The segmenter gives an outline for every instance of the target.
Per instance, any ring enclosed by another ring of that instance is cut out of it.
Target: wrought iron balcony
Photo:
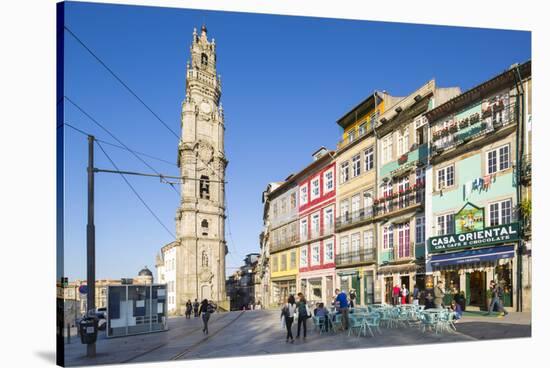
[[[396,244],[391,248],[382,251],[382,255],[381,260],[383,262],[396,262],[408,260],[416,258],[415,250],[415,246],[413,242],[410,242],[402,245]]]
[[[337,217],[335,225],[335,229],[340,229],[353,224],[359,223],[365,221],[372,220],[374,217],[374,212],[375,208],[373,206],[365,208],[352,212],[348,212],[341,216]]]
[[[368,249],[361,249],[361,250],[337,254],[335,260],[336,266],[352,265],[357,264],[376,262],[376,248],[370,248]]]
[[[467,118],[457,121],[451,122],[451,124],[444,128],[439,130],[435,130],[432,136],[432,154],[436,154],[441,152],[446,149],[465,143],[477,137],[491,133],[503,127],[517,122],[517,120],[515,104],[509,104],[505,106],[501,104],[498,104],[485,110],[480,114],[476,113]]]
[[[299,237],[296,235],[292,236],[290,236],[282,239],[278,239],[278,241],[275,241],[271,243],[270,249],[270,253],[271,253],[291,248],[295,246],[299,241]]]
[[[383,217],[401,212],[402,211],[415,207],[423,206],[425,198],[424,186],[419,186],[417,187],[412,187],[400,193],[394,193],[390,196],[376,200],[376,203],[374,207],[374,213],[375,217]]]
[[[531,181],[531,172],[532,168],[531,155],[525,155],[522,157],[521,166],[521,181],[523,184],[530,183]]]
[[[372,126],[372,124],[369,124],[363,128],[359,127],[352,135],[347,134],[349,135],[344,139],[340,140],[337,144],[337,149],[340,150],[344,148],[350,144],[358,140],[362,137],[368,134],[373,131]]]

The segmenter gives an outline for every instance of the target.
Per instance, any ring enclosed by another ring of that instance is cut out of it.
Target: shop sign
[[[483,230],[484,226],[484,209],[476,206],[468,202],[459,212],[455,214],[455,225],[456,233],[459,234],[470,232]]]
[[[519,223],[512,223],[510,224],[502,225],[486,228],[482,230],[474,231],[458,234],[458,233],[435,237],[431,237],[429,240],[429,252],[433,253],[470,247],[479,247],[491,245],[498,243],[513,241],[519,238]]]

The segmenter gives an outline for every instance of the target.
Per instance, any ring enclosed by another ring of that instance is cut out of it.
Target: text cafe
[[[430,263],[435,279],[443,281],[445,288],[449,293],[444,300],[445,305],[449,305],[453,297],[458,293],[463,292],[466,300],[466,305],[471,310],[486,310],[490,301],[489,284],[492,279],[501,285],[504,290],[503,302],[505,307],[511,307],[515,305],[514,275],[516,271],[516,245],[519,238],[519,226],[516,222],[489,227],[484,227],[483,210],[469,203],[454,216],[455,220],[454,233],[428,238],[428,250],[430,254]]]

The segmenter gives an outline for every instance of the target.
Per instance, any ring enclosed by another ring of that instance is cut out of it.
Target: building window
[[[282,254],[281,257],[280,267],[280,271],[286,271],[287,269],[287,254]]]
[[[312,215],[312,237],[316,237],[320,235],[320,217],[319,213],[315,213],[317,214]]]
[[[446,235],[455,233],[454,232],[454,215],[452,214],[445,214],[447,215],[442,215],[437,217],[437,232],[438,236]]]
[[[302,246],[300,252],[300,267],[307,267],[308,263],[308,251],[307,244],[306,246]]]
[[[361,244],[360,233],[355,233],[351,235],[351,247],[352,257],[353,261],[358,261],[359,259],[359,252]]]
[[[320,197],[320,179],[317,177],[311,181],[311,198],[312,200]]]
[[[296,253],[297,252],[293,251],[291,252],[290,253],[290,269],[295,269],[296,267]]]
[[[333,170],[331,169],[324,173],[324,192],[326,193],[331,191],[334,189],[334,185]]]
[[[349,179],[349,162],[345,161],[347,162],[342,163],[340,169],[340,179],[341,183],[344,183],[348,181]]]
[[[393,225],[383,226],[383,249],[392,249],[393,247]]]
[[[340,247],[339,254],[345,254],[349,253],[349,238],[348,236],[344,236],[340,238]]]
[[[312,244],[311,251],[312,255],[311,256],[311,261],[312,265],[319,265],[320,263],[320,245],[321,244],[317,243],[313,245]]]
[[[281,200],[281,213],[284,214],[287,212],[287,201],[288,201],[287,197],[286,197]]]
[[[351,199],[351,211],[352,217],[353,219],[357,219],[359,215],[359,211],[361,202],[361,198],[360,194],[355,194]]]
[[[409,204],[409,196],[405,193],[408,191],[409,187],[409,178],[408,176],[404,176],[398,180],[399,205],[400,208],[404,208],[408,206]]]
[[[506,200],[490,204],[489,209],[490,226],[496,226],[501,225],[508,224],[512,222],[512,199]]]
[[[451,187],[454,185],[455,181],[454,165],[451,165],[444,168],[437,170],[437,185],[438,191],[447,187]]]
[[[372,230],[368,230],[363,233],[364,241],[364,248],[368,250],[371,249],[371,250],[374,249],[374,243],[373,232]]]
[[[274,255],[272,259],[272,266],[273,272],[277,272],[279,271],[278,264],[279,255]]]
[[[408,152],[409,146],[409,131],[408,126],[407,126],[397,132],[397,153],[399,156],[404,154]]]
[[[491,151],[487,152],[487,174],[491,174],[508,169],[510,166],[510,147],[508,144]]]
[[[366,132],[367,123],[366,122],[362,124],[359,127],[359,136],[361,136],[365,134]]]
[[[353,174],[354,177],[356,177],[360,175],[361,173],[361,160],[360,153],[352,158]]]
[[[373,213],[373,193],[372,189],[363,192],[364,211],[364,215],[368,217],[372,215]]]
[[[421,216],[422,217],[416,217],[415,224],[415,244],[424,244],[425,240],[425,217]]]
[[[307,184],[300,187],[300,206],[302,206],[306,204],[307,202],[308,192],[308,188]]]
[[[307,239],[308,227],[308,223],[307,218],[304,218],[300,220],[300,240],[303,241]]]
[[[203,174],[200,178],[200,198],[203,199],[210,199],[209,190],[209,177],[204,175]]]
[[[397,225],[398,231],[398,257],[400,258],[407,257],[411,257],[410,245],[409,247],[410,241],[410,228],[409,223],[402,223]]]
[[[371,146],[364,151],[365,165],[365,171],[369,171],[373,169],[374,167],[374,148],[375,147]]]
[[[296,207],[296,193],[292,193],[290,196],[290,208],[293,209]]]
[[[204,53],[202,53],[201,56],[201,64],[205,66],[209,65],[208,64],[208,56]]]
[[[355,130],[353,129],[349,131],[348,136],[349,142],[353,142],[355,139]]]
[[[208,235],[208,229],[209,225],[207,220],[205,219],[204,218],[201,222],[201,228],[203,237],[204,235]]]
[[[391,161],[392,158],[393,138],[392,134],[390,134],[383,138],[382,143],[382,163],[386,163],[390,161]]]
[[[204,267],[208,267],[209,263],[208,256],[206,251],[202,251],[202,266]]]
[[[332,207],[329,207],[324,209],[324,233],[327,234],[332,232],[334,224],[334,211]]]
[[[328,263],[334,262],[334,247],[333,240],[326,240],[324,244],[324,249],[325,253],[324,262],[325,264]]]
[[[343,221],[348,221],[349,219],[349,202],[346,198],[346,200],[342,200],[340,203],[340,216],[342,217]]]

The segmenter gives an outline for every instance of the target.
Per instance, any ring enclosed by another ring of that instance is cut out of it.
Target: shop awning
[[[352,271],[347,271],[337,272],[337,275],[340,276],[354,276],[358,275],[358,271],[356,270]]]
[[[416,271],[419,267],[413,262],[403,264],[399,265],[392,265],[390,264],[386,265],[382,265],[378,267],[377,274],[381,275],[382,274],[390,274],[394,273],[411,272]]]
[[[288,276],[272,277],[271,280],[272,282],[287,281],[296,281],[296,275],[292,275]]]
[[[493,262],[500,259],[513,258],[515,253],[513,244],[508,246],[502,246],[469,250],[467,251],[433,255],[431,261],[432,267],[441,267],[445,266],[486,262]]]

